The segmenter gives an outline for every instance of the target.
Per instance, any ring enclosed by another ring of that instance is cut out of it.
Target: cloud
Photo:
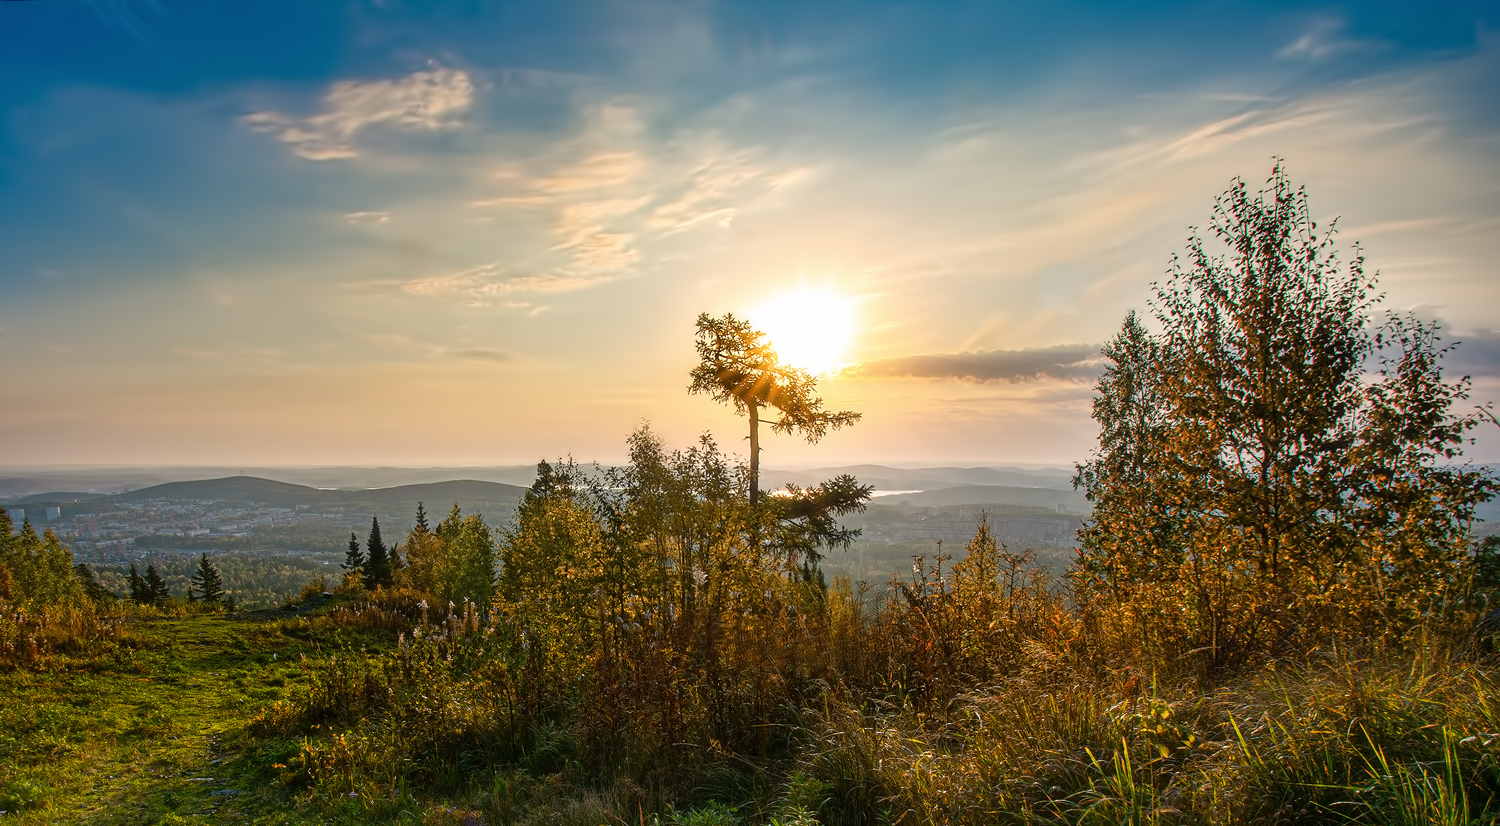
[[[908,356],[870,361],[851,369],[845,375],[855,378],[906,378],[951,379],[974,382],[1000,382],[1013,383],[1048,379],[1081,382],[1090,381],[1099,375],[1103,362],[1098,345],[1057,345],[1051,347]]]
[[[805,177],[804,170],[768,161],[760,148],[732,143],[717,129],[680,127],[661,136],[637,106],[617,101],[588,104],[579,111],[579,129],[529,156],[503,163],[491,176],[493,193],[468,202],[487,216],[541,214],[549,223],[550,246],[543,255],[526,255],[528,269],[549,269],[552,281],[513,280],[491,289],[549,291],[581,288],[633,275],[650,256],[652,244],[674,234],[705,226],[724,227],[739,213],[762,204],[767,197]]]
[[[430,359],[458,359],[499,363],[514,361],[514,354],[498,348],[483,346],[455,347],[447,345],[421,341],[403,334],[372,334],[367,337],[370,342],[392,349],[412,352]]]
[[[401,284],[400,289],[407,294],[436,297],[465,297],[469,306],[479,307],[499,306],[512,309],[541,310],[528,302],[515,300],[495,301],[500,297],[515,293],[561,293],[587,288],[613,279],[608,277],[562,274],[507,275],[504,268],[497,264],[486,264],[454,273],[414,279]]]
[[[1355,41],[1339,36],[1345,25],[1345,20],[1331,17],[1321,17],[1312,21],[1300,36],[1276,52],[1277,57],[1287,59],[1304,59],[1316,61],[1334,54],[1351,49],[1357,45]]]
[[[508,362],[514,359],[513,354],[496,348],[484,347],[473,347],[454,350],[451,354],[457,357],[468,359],[498,362]]]
[[[1459,335],[1444,330],[1442,334],[1443,344],[1454,345],[1441,362],[1445,375],[1455,377],[1467,374],[1476,379],[1500,378],[1500,332],[1488,330],[1477,330]]]
[[[391,217],[388,212],[380,211],[357,211],[344,214],[344,218],[348,223],[359,226],[379,225],[388,223]]]
[[[329,160],[355,157],[358,153],[352,141],[357,134],[372,127],[389,127],[422,131],[440,131],[458,127],[473,103],[474,88],[468,74],[460,70],[434,68],[394,80],[358,81],[340,81],[333,84],[323,98],[323,112],[305,118],[269,111],[255,112],[240,119],[250,128],[271,134],[279,140],[290,145],[294,153],[309,160]]]

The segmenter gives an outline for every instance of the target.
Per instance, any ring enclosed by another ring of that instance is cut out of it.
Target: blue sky
[[[1500,401],[1500,333],[1494,332],[1500,238],[1500,2],[1364,3],[406,2],[34,0],[0,3],[0,345],[12,378],[0,392],[0,464],[499,464],[560,455],[617,460],[627,433],[645,419],[675,444],[711,429],[734,451],[741,423],[708,400],[684,395],[698,312],[750,314],[785,292],[814,288],[844,296],[858,321],[844,359],[865,369],[822,381],[829,404],[864,411],[866,420],[814,447],[783,439],[767,444],[767,464],[1074,462],[1093,445],[1088,356],[1135,309],[1234,176],[1263,181],[1277,156],[1380,275],[1386,307],[1440,320],[1459,346],[1450,366],[1475,376],[1474,401]],[[1500,461],[1500,440],[1485,432],[1474,458]]]

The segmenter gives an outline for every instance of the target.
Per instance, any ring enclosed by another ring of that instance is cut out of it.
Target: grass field
[[[315,641],[297,632],[297,621],[272,611],[239,616],[145,617],[131,624],[126,639],[108,650],[50,661],[43,670],[0,672],[0,805],[10,823],[142,824],[147,823],[324,823],[328,815],[298,815],[293,799],[271,780],[275,755],[245,737],[246,720],[303,680],[302,655],[317,656],[332,640]]]
[[[128,613],[122,627],[88,647],[45,655],[27,667],[0,671],[0,804],[6,824],[230,824],[673,824],[689,826],[852,824],[1490,824],[1500,820],[1500,696],[1486,661],[1429,651],[1382,661],[1329,657],[1263,669],[1208,688],[1028,669],[926,708],[840,696],[797,711],[789,748],[759,758],[706,750],[650,792],[640,776],[590,765],[578,730],[566,719],[539,723],[508,743],[476,701],[481,687],[458,638],[403,685],[390,663],[417,662],[397,641],[399,615],[315,597],[301,608],[227,615],[163,615],[150,610]],[[387,700],[354,702],[374,679]]]

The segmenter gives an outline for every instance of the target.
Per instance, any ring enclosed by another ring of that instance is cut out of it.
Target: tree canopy
[[[1086,597],[1124,609],[1114,616],[1152,617],[1132,627],[1144,644],[1204,652],[1210,667],[1228,666],[1249,656],[1312,644],[1310,637],[1339,624],[1392,623],[1462,563],[1474,506],[1492,495],[1495,482],[1478,469],[1454,464],[1477,417],[1453,415],[1453,403],[1466,397],[1467,379],[1444,381],[1437,327],[1390,313],[1380,323],[1370,317],[1378,299],[1358,248],[1346,264],[1338,259],[1332,226],[1321,232],[1310,216],[1307,198],[1278,162],[1264,190],[1254,194],[1239,180],[1215,202],[1207,239],[1194,230],[1185,261],[1174,257],[1168,281],[1156,287],[1151,307],[1159,332],[1150,332],[1133,312],[1104,352],[1110,363],[1098,383],[1093,415],[1100,428],[1099,447],[1074,479],[1094,504],[1093,522],[1084,530],[1078,582]]]

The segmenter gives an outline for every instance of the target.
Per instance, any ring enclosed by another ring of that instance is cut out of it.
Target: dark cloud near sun
[[[1476,379],[1489,379],[1500,378],[1500,331],[1479,330],[1460,334],[1444,333],[1442,345],[1453,345],[1443,358],[1442,365],[1445,376],[1455,377],[1461,375],[1468,375]]]
[[[454,351],[454,355],[465,359],[498,362],[509,362],[514,360],[514,355],[506,351],[495,348],[485,347],[472,347]]]
[[[1104,363],[1098,345],[1068,344],[1039,348],[916,355],[870,361],[849,370],[846,375],[859,378],[908,378],[953,379],[975,382],[999,382],[1014,383],[1049,379],[1080,382],[1093,381],[1099,374]]]

